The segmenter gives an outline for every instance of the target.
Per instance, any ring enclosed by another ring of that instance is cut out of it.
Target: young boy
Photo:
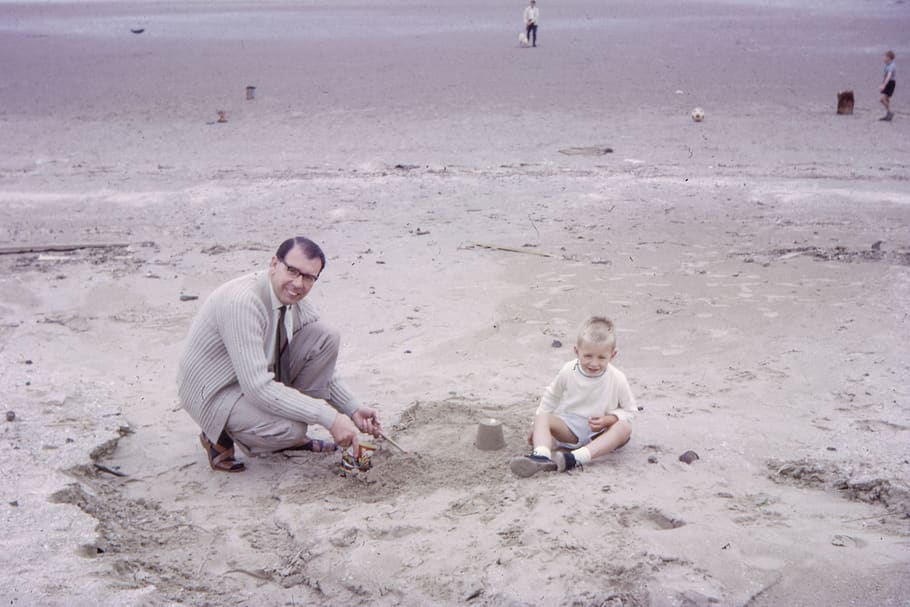
[[[574,350],[577,358],[566,363],[544,393],[534,419],[532,437],[533,453],[528,456],[513,458],[510,463],[511,472],[520,477],[529,477],[540,471],[566,471],[588,463],[621,447],[630,439],[632,428],[630,422],[637,408],[625,375],[609,363],[617,354],[613,322],[605,317],[593,316],[581,325]]]
[[[893,115],[890,109],[890,101],[895,89],[896,81],[895,54],[892,50],[888,50],[883,56],[883,61],[885,65],[883,72],[883,81],[880,88],[881,96],[880,100],[885,109],[886,113],[880,120],[883,121],[892,121]]]

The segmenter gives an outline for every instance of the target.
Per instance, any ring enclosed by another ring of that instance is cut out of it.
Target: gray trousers
[[[259,455],[299,446],[311,440],[307,437],[308,424],[283,417],[254,405],[243,394],[238,383],[225,390],[235,390],[238,398],[228,418],[225,430],[244,452],[250,455]],[[306,325],[295,334],[288,345],[289,350],[292,387],[305,395],[315,399],[324,400],[329,398],[329,384],[334,376],[340,341],[339,333],[318,322]]]

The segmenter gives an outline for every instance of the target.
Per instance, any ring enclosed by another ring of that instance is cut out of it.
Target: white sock
[[[551,452],[550,448],[546,447],[535,447],[533,451],[533,455],[546,457],[547,459],[551,459]]]
[[[572,453],[575,458],[577,463],[583,465],[587,465],[592,461],[592,457],[589,450],[585,447],[581,447],[572,451]]]

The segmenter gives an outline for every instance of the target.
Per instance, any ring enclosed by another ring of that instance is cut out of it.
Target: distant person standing
[[[883,81],[880,88],[881,94],[881,104],[885,107],[886,114],[879,120],[884,121],[892,121],[893,115],[890,109],[890,100],[895,90],[896,80],[895,53],[889,49],[883,56],[883,61],[885,65],[883,72]]]
[[[536,48],[537,31],[539,18],[539,10],[536,5],[536,0],[530,0],[529,6],[524,10],[524,19],[526,30],[526,36],[529,42]]]

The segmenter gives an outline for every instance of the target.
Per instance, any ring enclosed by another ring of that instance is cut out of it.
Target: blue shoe
[[[532,476],[538,472],[543,471],[555,471],[558,465],[552,460],[543,456],[535,455],[529,455],[513,458],[510,462],[510,469],[517,477],[526,478]]]
[[[582,467],[578,463],[574,455],[570,452],[557,451],[554,455],[554,459],[558,472],[565,472],[573,469],[577,467]]]

